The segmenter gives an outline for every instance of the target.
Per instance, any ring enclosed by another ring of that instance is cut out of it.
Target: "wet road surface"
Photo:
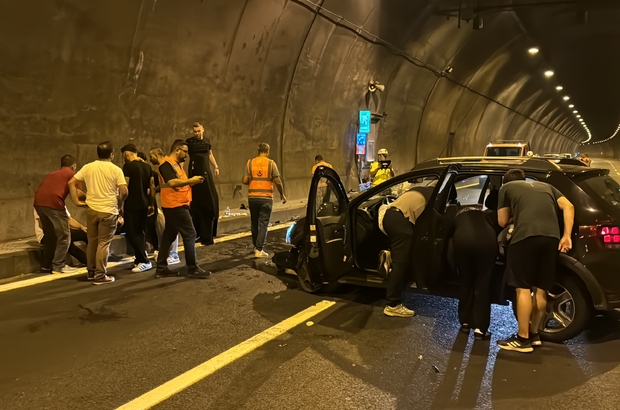
[[[458,408],[531,409],[616,409],[620,406],[620,316],[614,313],[594,317],[587,331],[565,344],[547,344],[530,355],[499,351],[494,342],[513,333],[517,327],[509,306],[493,306],[492,341],[479,341],[458,332],[455,299],[409,294],[406,302],[418,315],[410,320],[382,316],[382,290],[344,287],[338,295],[308,294],[297,289],[295,276],[276,276],[273,267],[259,265],[250,257],[251,241],[245,238],[198,249],[199,263],[215,272],[207,281],[179,278],[153,279],[153,271],[133,275],[128,269],[116,269],[116,283],[97,287],[79,278],[70,278],[0,293],[0,409],[115,409],[321,301],[336,301],[335,305],[306,321],[158,404],[156,409],[454,409]],[[271,232],[269,250],[284,249],[284,231]]]

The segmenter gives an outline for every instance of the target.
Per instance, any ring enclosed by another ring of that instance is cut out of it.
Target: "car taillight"
[[[602,236],[604,244],[620,244],[620,228],[615,226],[604,226],[600,228],[600,235]]]

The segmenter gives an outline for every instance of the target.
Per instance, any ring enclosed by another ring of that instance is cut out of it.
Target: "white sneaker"
[[[181,262],[179,256],[177,255],[170,255],[167,259],[167,264],[169,265],[173,265],[178,264]]]
[[[264,258],[269,257],[269,254],[262,250],[255,249],[254,253],[254,257],[257,258]]]
[[[59,271],[55,270],[54,269],[52,273],[56,274],[69,273],[73,273],[77,271],[77,268],[74,268],[68,265],[66,265]]]
[[[402,304],[399,304],[399,305],[395,307],[385,306],[384,310],[384,314],[387,316],[396,317],[403,317],[405,318],[412,317],[416,314],[413,310],[409,309]]]
[[[152,269],[152,263],[148,262],[150,263],[139,263],[136,267],[131,270],[135,273],[142,272]]]

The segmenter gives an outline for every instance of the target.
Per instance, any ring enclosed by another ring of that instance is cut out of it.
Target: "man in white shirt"
[[[110,244],[113,239],[118,222],[122,223],[123,204],[128,194],[127,184],[122,170],[112,162],[114,155],[111,142],[107,141],[99,144],[97,148],[98,160],[85,165],[69,182],[69,187],[72,199],[76,205],[88,208],[86,213],[88,238],[87,257],[88,279],[93,280],[95,285],[110,283],[114,282],[114,277],[107,275],[107,265]],[[87,188],[86,201],[80,201],[78,197],[77,184],[81,181],[85,182]]]

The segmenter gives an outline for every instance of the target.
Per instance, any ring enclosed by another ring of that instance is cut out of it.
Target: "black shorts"
[[[507,283],[512,287],[525,289],[538,288],[548,291],[552,289],[555,283],[555,277],[558,255],[559,239],[551,237],[541,236],[533,236],[509,245],[507,252]]]

